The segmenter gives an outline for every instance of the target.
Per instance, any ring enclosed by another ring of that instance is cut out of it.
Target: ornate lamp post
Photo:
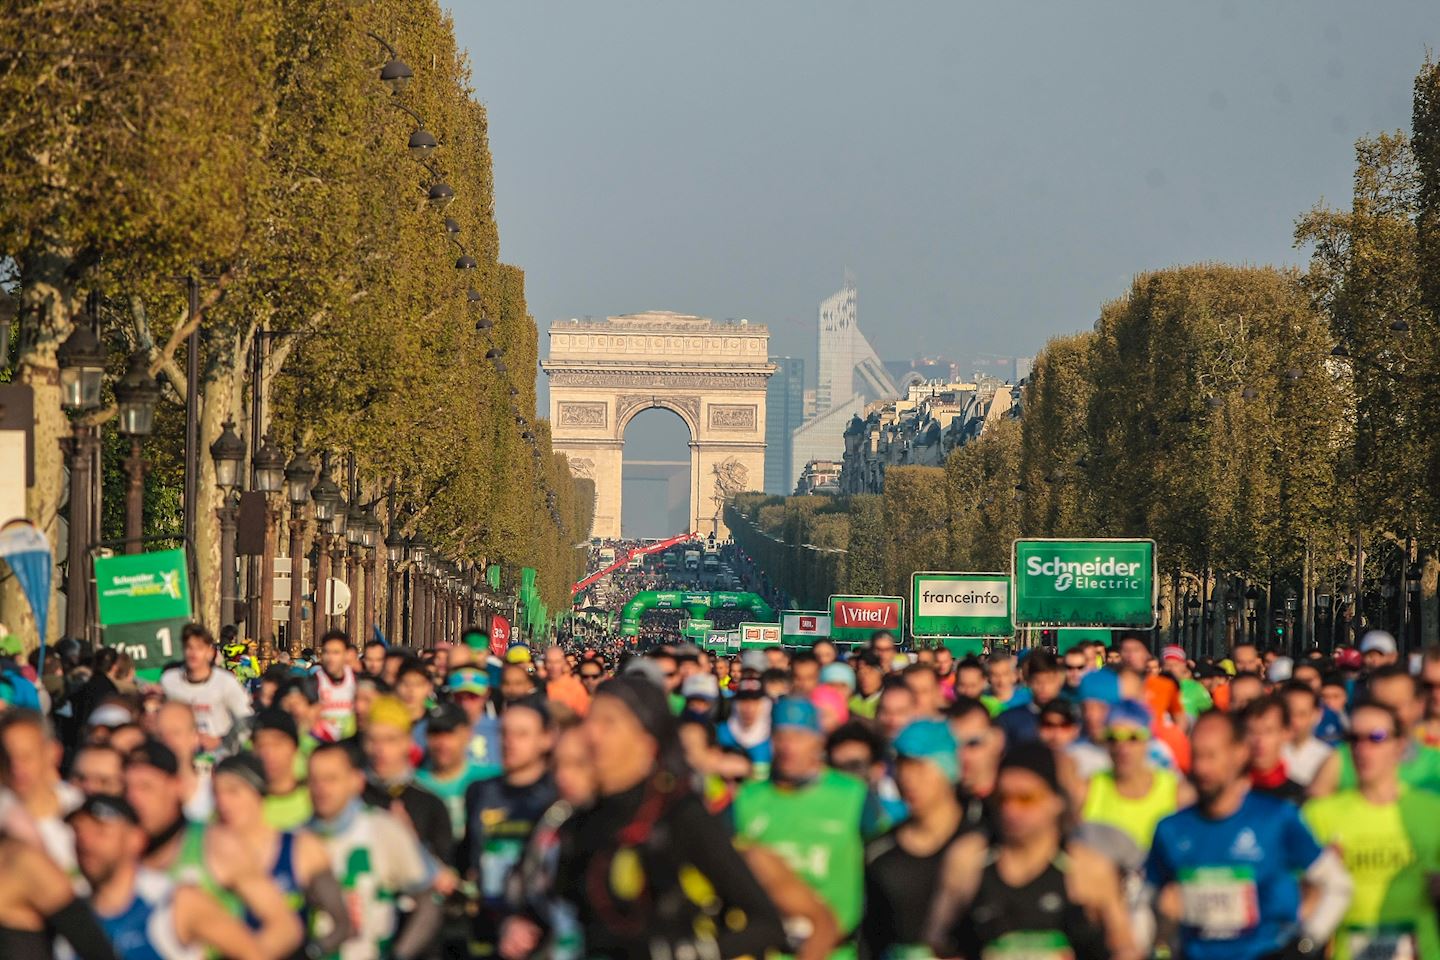
[[[342,502],[339,486],[330,475],[328,454],[323,463],[320,475],[310,494],[314,507],[317,524],[317,537],[316,546],[317,558],[314,591],[314,612],[312,633],[315,641],[330,627],[329,608],[329,581],[331,569],[329,539],[333,532],[332,521]]]
[[[387,571],[387,597],[386,634],[392,643],[398,642],[400,638],[397,631],[399,627],[399,601],[402,593],[399,587],[400,568],[406,558],[406,540],[392,518],[392,526],[385,540]]]
[[[127,372],[114,388],[118,409],[118,430],[130,439],[130,453],[124,463],[127,481],[125,528],[125,553],[140,553],[143,533],[144,483],[148,468],[141,451],[142,439],[152,433],[155,408],[160,396],[159,386],[149,374],[147,353],[138,351],[129,358]]]
[[[97,442],[96,429],[81,416],[74,421],[72,436],[62,443],[69,458],[69,505],[66,580],[66,635],[78,639],[86,636],[90,592],[89,533],[91,525],[91,466]],[[93,320],[83,312],[76,316],[74,330],[58,350],[62,407],[73,413],[83,414],[99,406],[106,351],[92,328]]]
[[[302,451],[298,451],[285,467],[284,476],[291,508],[289,556],[291,567],[289,626],[287,639],[292,655],[297,655],[303,646],[303,576],[305,554],[304,537],[305,521],[304,510],[310,499],[310,488],[315,476],[315,466]]]
[[[369,637],[377,624],[378,608],[377,548],[380,542],[381,523],[376,512],[374,504],[370,504],[364,511],[362,536],[364,581],[364,613],[361,624],[361,629],[364,637]]]
[[[361,593],[363,582],[363,550],[365,535],[365,517],[357,494],[352,491],[352,501],[347,514],[345,541],[347,545],[348,560],[346,581],[351,593],[351,600],[345,616],[345,630],[353,639],[357,637],[356,624],[364,619],[361,610],[363,600]],[[364,626],[362,621],[359,626],[363,630]]]
[[[265,495],[266,505],[263,553],[260,559],[258,611],[254,617],[256,639],[268,659],[274,640],[274,561],[278,548],[276,543],[282,507],[273,495],[286,487],[286,461],[283,453],[267,435],[254,455],[252,463],[256,490]]]
[[[410,541],[409,554],[412,562],[411,573],[412,590],[410,616],[412,645],[418,649],[424,649],[427,635],[425,625],[426,607],[428,602],[425,570],[430,556],[430,546],[423,534],[417,532]]]
[[[239,485],[240,469],[246,453],[245,442],[235,433],[233,420],[226,420],[220,435],[210,447],[210,454],[214,463],[216,483],[221,493],[221,507],[216,511],[220,522],[221,544],[220,571],[220,624],[222,628],[234,624],[237,595],[237,577],[235,557],[235,541],[237,514],[235,495]]]

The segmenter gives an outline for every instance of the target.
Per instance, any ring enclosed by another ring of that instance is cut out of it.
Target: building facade
[[[830,460],[811,460],[804,464],[795,489],[794,494],[800,496],[814,494],[836,494],[840,492],[839,484],[842,468],[842,462]]]
[[[782,357],[771,357],[770,362],[776,368],[767,385],[766,410],[766,444],[764,478],[764,491],[769,494],[786,495],[791,491],[797,473],[793,458],[793,433],[805,421],[804,362],[802,358]]]

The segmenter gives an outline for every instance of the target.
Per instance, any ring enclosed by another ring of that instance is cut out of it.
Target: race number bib
[[[517,838],[492,838],[485,839],[481,860],[481,895],[488,900],[498,900],[503,898],[505,891],[505,883],[512,869],[522,856],[524,848],[524,841]]]
[[[1202,939],[1234,939],[1257,926],[1259,920],[1258,899],[1253,870],[1247,867],[1224,866],[1199,868],[1181,873],[1180,880],[1184,924],[1197,930]]]
[[[1067,937],[1061,931],[1011,931],[981,949],[981,960],[1073,960],[1074,954]]]
[[[1348,929],[1342,932],[1352,960],[1416,960],[1418,955],[1413,928],[1397,926],[1358,929]]]

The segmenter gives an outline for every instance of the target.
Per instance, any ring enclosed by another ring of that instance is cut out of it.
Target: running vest
[[[746,783],[738,792],[733,807],[737,838],[758,843],[775,851],[834,911],[840,930],[848,937],[862,920],[864,856],[862,824],[868,792],[866,786],[857,779],[828,768],[810,785],[791,789],[771,781]],[[836,949],[831,958],[854,956],[853,942]]]
[[[322,668],[316,672],[318,696],[319,718],[314,732],[317,739],[327,742],[336,742],[352,736],[356,731],[355,707],[357,683],[354,671],[347,667],[341,680],[334,682]]]
[[[1115,827],[1131,837],[1142,851],[1148,850],[1152,841],[1156,824],[1177,809],[1179,780],[1173,772],[1156,770],[1153,774],[1151,788],[1145,796],[1137,798],[1121,796],[1112,771],[1097,773],[1090,780],[1081,819]]]
[[[163,874],[142,868],[136,875],[134,898],[126,909],[115,915],[97,914],[100,924],[122,960],[199,960],[203,952],[198,946],[186,946],[181,943],[176,932],[173,910],[175,883]]]
[[[983,960],[1103,960],[1110,955],[1103,928],[1088,917],[1083,908],[1071,901],[1064,883],[1070,860],[1062,850],[1038,876],[1022,886],[1012,887],[999,876],[996,853],[988,856],[974,900],[959,923],[958,942],[962,955]]]

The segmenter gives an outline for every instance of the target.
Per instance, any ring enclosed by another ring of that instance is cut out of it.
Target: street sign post
[[[785,646],[812,647],[816,640],[829,638],[831,629],[831,620],[829,612],[821,611],[792,610],[781,613],[781,627],[782,641]]]
[[[903,621],[903,598],[891,596],[854,596],[832,595],[830,599],[831,639],[842,642],[868,642],[875,631],[888,631],[899,634]]]
[[[1003,573],[915,572],[912,576],[910,615],[910,631],[913,637],[984,638],[1010,637],[1013,633],[1010,614],[1010,578]]]
[[[740,649],[762,649],[781,645],[781,626],[775,623],[745,622],[739,625]]]
[[[1015,626],[1042,627],[1097,627],[1150,629],[1155,625],[1156,579],[1154,540],[1114,539],[1085,540],[1039,539],[1013,542],[1013,619]]]

